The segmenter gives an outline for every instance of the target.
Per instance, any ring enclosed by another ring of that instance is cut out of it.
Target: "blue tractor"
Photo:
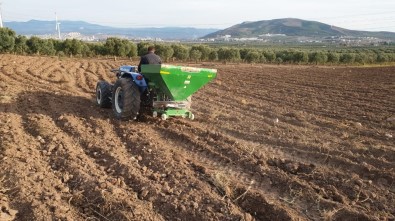
[[[142,71],[138,74],[136,66],[125,65],[111,71],[117,75],[117,80],[113,85],[105,81],[98,81],[96,88],[96,100],[99,107],[108,108],[112,107],[116,118],[121,119],[129,118],[134,119],[142,112],[149,113],[155,117],[160,115],[163,120],[176,116],[193,119],[195,117],[190,110],[191,95],[197,91],[206,84],[216,77],[217,71],[213,69],[197,68],[168,65],[142,65]]]
[[[123,118],[136,118],[140,111],[141,105],[141,100],[142,94],[147,94],[148,90],[147,91],[148,86],[146,81],[142,74],[137,72],[137,66],[132,66],[126,65],[121,67],[118,69],[114,69],[110,71],[115,73],[117,77],[117,81],[113,85],[108,82],[104,81],[98,81],[96,88],[96,100],[98,105],[102,108],[112,108],[114,112],[116,118],[122,119]],[[148,101],[145,98],[144,101]]]

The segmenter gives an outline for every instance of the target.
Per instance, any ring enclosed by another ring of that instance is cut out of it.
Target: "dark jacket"
[[[146,64],[161,64],[162,62],[160,57],[154,53],[153,52],[149,52],[149,53],[141,57],[140,63],[139,63],[138,67],[138,71],[141,72],[141,65]]]

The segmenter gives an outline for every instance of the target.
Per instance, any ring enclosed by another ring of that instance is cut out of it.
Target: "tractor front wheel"
[[[104,108],[110,108],[111,106],[111,93],[112,93],[111,89],[112,85],[105,81],[101,81],[97,83],[96,90],[96,102],[99,107]]]
[[[141,100],[140,99],[140,93],[139,89],[136,85],[131,78],[122,78],[117,80],[113,87],[112,100],[112,108],[117,119],[121,119],[130,118],[135,119],[139,113]]]

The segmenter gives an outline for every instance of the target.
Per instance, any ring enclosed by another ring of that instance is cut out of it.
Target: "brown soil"
[[[114,81],[115,77],[108,70],[131,61],[44,58],[0,55],[0,213],[1,220],[125,220],[360,220],[395,220],[395,212],[395,122],[395,67],[378,67],[370,68],[295,66],[208,65],[219,70],[218,78],[193,96],[193,109],[197,120],[171,119],[164,121],[147,116],[137,121],[119,121],[114,119],[111,109],[99,109],[94,102],[94,88],[98,80]]]

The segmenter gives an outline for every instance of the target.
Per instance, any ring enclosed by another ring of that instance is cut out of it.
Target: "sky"
[[[395,32],[395,0],[269,0],[145,0],[134,1],[129,0],[21,0],[0,0],[3,21],[27,21],[32,19],[41,20],[54,20],[56,11],[60,20],[86,21],[97,24],[118,27],[129,27],[133,28],[144,27],[181,27],[214,28],[222,29],[247,21],[254,21],[284,18],[297,18],[317,21],[348,29],[372,31],[390,31]]]

